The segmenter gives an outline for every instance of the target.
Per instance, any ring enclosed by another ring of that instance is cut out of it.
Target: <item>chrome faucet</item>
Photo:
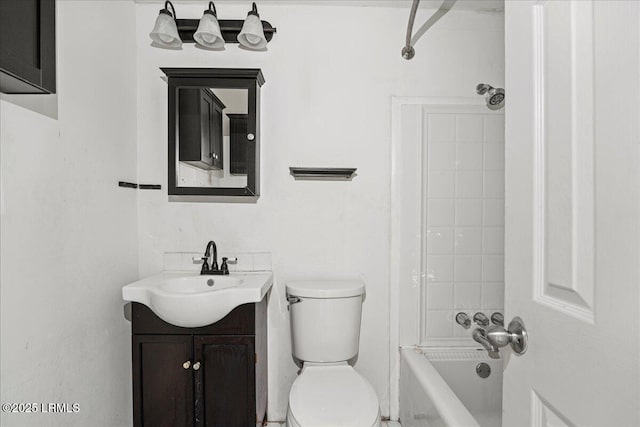
[[[475,328],[472,334],[472,338],[479,343],[488,351],[489,357],[496,359],[500,359],[499,349],[490,342],[486,335],[486,331],[481,328]]]
[[[204,255],[202,258],[203,262],[200,274],[203,275],[228,275],[229,273],[227,262],[227,258],[223,256],[223,262],[220,268],[218,267],[217,256],[217,247],[215,241],[209,241],[206,248]],[[211,267],[209,267],[208,258],[212,256]]]

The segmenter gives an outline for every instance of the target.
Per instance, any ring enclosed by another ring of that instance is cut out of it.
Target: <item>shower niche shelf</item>
[[[296,180],[351,180],[354,176],[357,168],[331,168],[309,167],[289,167],[290,173]]]

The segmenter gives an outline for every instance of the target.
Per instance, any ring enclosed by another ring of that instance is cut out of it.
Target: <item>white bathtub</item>
[[[401,350],[400,387],[400,420],[403,427],[433,427],[437,426],[464,427],[500,427],[502,407],[502,381],[503,361],[488,358],[486,352],[469,349],[421,349],[407,348]],[[476,372],[476,366],[480,363],[487,363],[492,373],[486,378],[480,378]]]

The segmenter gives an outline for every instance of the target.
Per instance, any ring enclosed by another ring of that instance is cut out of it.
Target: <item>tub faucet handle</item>
[[[488,326],[490,322],[486,315],[485,314],[481,312],[477,312],[473,317],[473,321],[479,325],[483,327],[484,327]]]
[[[498,312],[494,312],[491,316],[490,318],[492,323],[495,325],[502,326],[504,326],[504,317],[502,313]]]
[[[463,312],[458,312],[460,313],[457,313],[455,318],[456,322],[460,325],[465,329],[469,329],[471,325],[471,320],[467,314]]]

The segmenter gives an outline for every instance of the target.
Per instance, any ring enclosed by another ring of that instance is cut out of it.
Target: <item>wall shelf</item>
[[[290,174],[297,180],[301,179],[304,180],[351,180],[356,172],[357,168],[327,168],[305,167],[290,167]]]

